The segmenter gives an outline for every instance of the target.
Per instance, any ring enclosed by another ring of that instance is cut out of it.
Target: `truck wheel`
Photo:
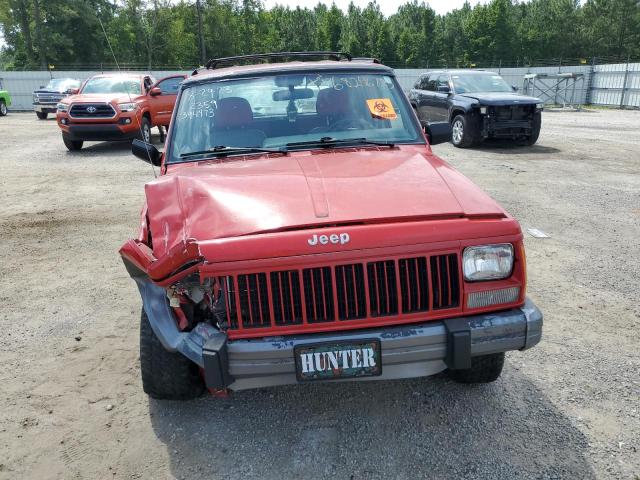
[[[6,116],[7,114],[7,108],[6,104],[4,100],[0,100],[0,116]]]
[[[83,145],[83,141],[72,140],[67,136],[63,134],[62,137],[64,143],[68,150],[74,152],[72,151],[77,151],[81,150]]]
[[[142,117],[140,125],[140,130],[138,133],[138,138],[143,141],[147,143],[151,143],[151,123],[147,117]]]
[[[479,383],[489,383],[495,381],[500,375],[502,371],[505,357],[505,353],[498,353],[471,358],[471,368],[458,370],[448,370],[447,372],[450,378],[457,382],[466,384]]]
[[[471,146],[475,143],[476,132],[474,131],[474,127],[466,116],[460,114],[455,116],[452,122],[452,141],[453,145],[459,148],[467,148]]]
[[[41,120],[43,120],[47,119],[48,115],[48,113],[46,112],[42,112],[36,111],[37,118]]]
[[[534,116],[532,128],[532,134],[526,138],[526,144],[530,146],[535,144],[538,140],[541,128],[541,112],[535,112]]]
[[[197,365],[179,353],[168,352],[156,336],[152,329],[145,311],[142,308],[140,328],[140,357],[142,384],[144,392],[151,397],[156,399],[177,400],[186,400],[196,398],[204,392],[204,384]]]

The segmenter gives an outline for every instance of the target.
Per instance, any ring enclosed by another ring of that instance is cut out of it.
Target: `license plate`
[[[318,344],[309,344],[294,346],[294,356],[298,381],[330,380],[335,379],[374,376],[378,376],[382,373],[380,341],[376,339],[351,342],[330,342]]]

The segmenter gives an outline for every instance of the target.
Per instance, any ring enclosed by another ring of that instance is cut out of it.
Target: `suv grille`
[[[35,93],[34,96],[37,103],[42,104],[57,104],[64,96],[63,94],[51,93]]]
[[[257,273],[218,277],[218,285],[223,285],[226,290],[227,319],[230,330],[245,329],[347,322],[369,318],[390,317],[460,307],[460,278],[457,254],[452,253],[438,256],[380,260],[371,262]]]
[[[503,106],[495,107],[495,116],[498,121],[512,121],[525,120],[529,119],[532,112],[532,107],[529,105],[512,105],[510,106]]]
[[[95,104],[73,104],[70,110],[70,116],[76,118],[111,118],[115,116],[115,112],[112,106],[109,104],[102,103],[102,104],[97,103]]]

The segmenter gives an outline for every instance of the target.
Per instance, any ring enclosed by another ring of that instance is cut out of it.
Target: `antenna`
[[[96,15],[110,50],[119,73],[122,73],[118,62],[110,42],[103,24],[99,15]],[[157,175],[149,153],[148,149],[144,149],[148,152],[147,153],[154,177],[157,178]],[[141,126],[141,120],[137,123],[139,124],[140,136],[144,139]],[[130,91],[127,91],[127,94],[131,103],[132,103],[131,95]],[[134,111],[134,115],[138,116],[137,111]]]

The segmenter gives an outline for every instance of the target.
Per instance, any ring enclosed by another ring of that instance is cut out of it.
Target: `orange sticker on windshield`
[[[394,109],[390,99],[386,98],[379,99],[368,99],[367,102],[368,107],[373,118],[382,119],[393,120],[397,118],[397,115]]]

